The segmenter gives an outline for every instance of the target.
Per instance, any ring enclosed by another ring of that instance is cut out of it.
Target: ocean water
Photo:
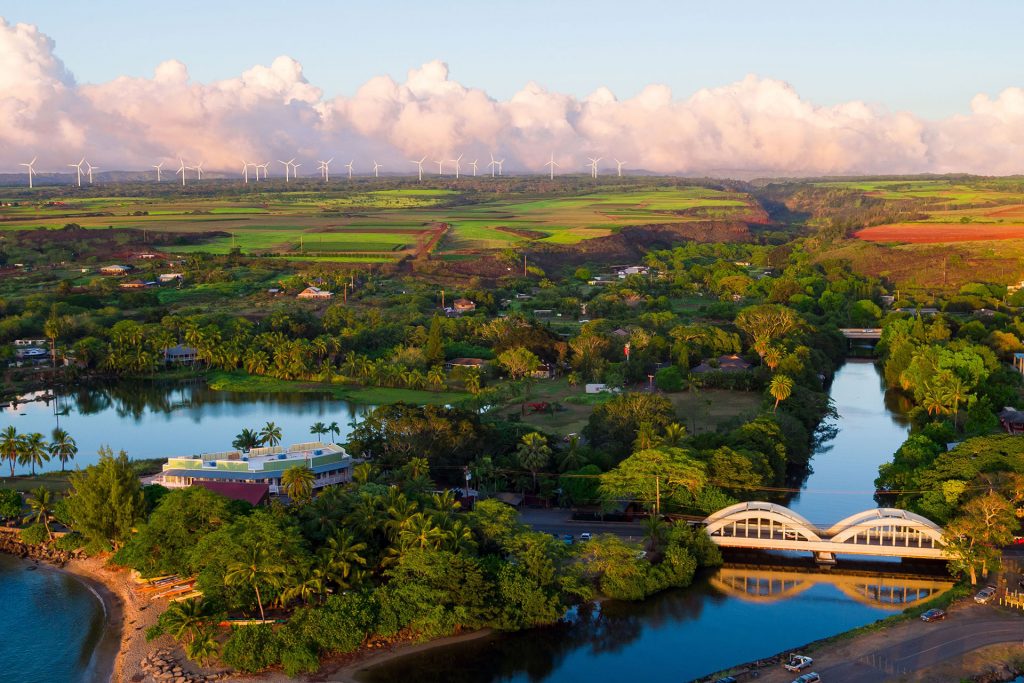
[[[92,683],[100,678],[93,656],[105,630],[105,614],[102,602],[90,587],[67,574],[41,566],[30,571],[31,563],[0,553],[0,680],[22,683]]]

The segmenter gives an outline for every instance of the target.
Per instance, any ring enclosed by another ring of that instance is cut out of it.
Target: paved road
[[[571,510],[557,509],[523,509],[520,514],[520,521],[538,531],[556,534],[560,536],[571,534],[578,539],[579,533],[588,532],[592,534],[611,533],[628,540],[638,541],[642,540],[644,533],[643,528],[640,522],[620,523],[581,521],[571,520]]]
[[[840,658],[831,645],[816,653],[813,669],[821,675],[823,681],[849,683],[879,683],[901,679],[901,677],[963,655],[984,646],[1007,643],[1024,643],[1024,618],[990,606],[964,604],[953,611],[944,622],[930,623],[918,621],[903,623],[888,630],[883,638],[868,637],[879,644],[855,656]],[[778,671],[772,671],[760,678],[767,683],[792,680],[796,675]],[[844,643],[837,646],[844,649],[854,643]]]

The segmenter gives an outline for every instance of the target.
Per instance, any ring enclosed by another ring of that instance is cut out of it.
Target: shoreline
[[[313,674],[309,679],[316,680],[329,681],[333,683],[365,683],[365,674],[371,670],[391,661],[437,648],[473,641],[498,634],[494,629],[485,628],[447,637],[419,643],[407,643],[389,650],[381,650],[365,653],[354,660],[329,673]],[[282,676],[281,681],[293,680]]]

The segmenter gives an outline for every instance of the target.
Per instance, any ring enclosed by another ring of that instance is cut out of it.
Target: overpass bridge
[[[891,508],[870,509],[850,516],[828,528],[820,528],[786,507],[772,503],[752,501],[737,504],[718,511],[704,520],[706,531],[714,543],[721,547],[766,550],[804,551],[812,553],[820,564],[835,564],[835,554],[845,554],[941,560],[946,559],[942,529],[928,519],[907,511]]]
[[[882,333],[882,328],[840,328],[840,332],[849,340],[880,340]]]

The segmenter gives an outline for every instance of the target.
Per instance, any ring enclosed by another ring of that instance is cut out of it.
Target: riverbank
[[[462,392],[442,391],[438,392],[391,387],[374,387],[321,382],[284,380],[266,376],[252,375],[239,371],[228,372],[222,371],[212,371],[207,374],[207,384],[212,390],[241,393],[257,393],[320,394],[362,405],[382,405],[400,402],[421,405],[433,404],[442,405],[454,403],[468,398],[470,394]]]

